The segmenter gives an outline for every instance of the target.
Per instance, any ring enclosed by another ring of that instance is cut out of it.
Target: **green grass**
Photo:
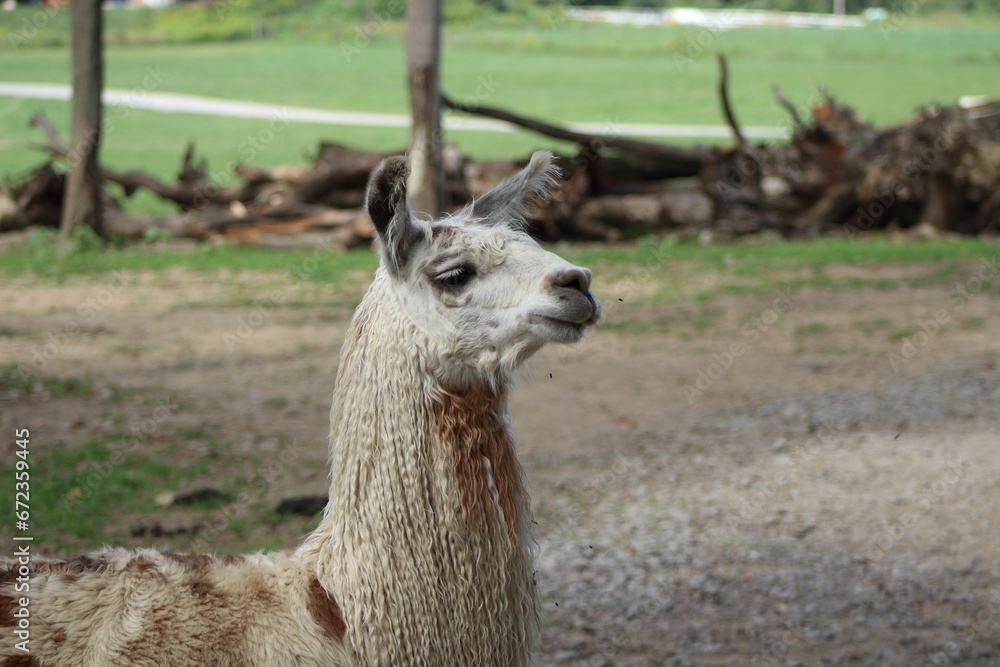
[[[624,280],[633,275],[640,278],[645,272],[656,273],[668,270],[676,262],[696,262],[695,271],[749,278],[775,271],[800,271],[822,276],[826,267],[837,264],[865,265],[888,263],[968,262],[997,254],[996,241],[975,238],[931,241],[924,243],[898,243],[878,234],[858,242],[833,237],[811,241],[775,242],[758,242],[754,240],[705,246],[679,242],[674,239],[644,238],[635,243],[610,246],[597,244],[559,246],[555,250],[575,263],[591,267],[595,274],[610,280]],[[942,282],[955,277],[957,269],[944,270],[936,266],[928,270]]]
[[[122,511],[135,512],[149,511],[154,508],[153,499],[158,489],[168,488],[190,475],[187,470],[169,466],[134,449],[135,440],[120,434],[88,441],[77,447],[62,447],[55,443],[32,442],[29,458],[31,477],[31,515],[32,535],[37,543],[45,544],[47,549],[72,547],[78,541],[121,540],[125,535],[104,533],[105,527],[119,519]],[[14,479],[13,464],[0,466],[0,472],[5,484]]]
[[[136,246],[79,252],[63,257],[57,257],[54,244],[47,233],[29,237],[29,243],[14,248],[3,257],[0,273],[10,276],[29,274],[61,280],[73,275],[88,274],[97,275],[114,271],[155,271],[176,267],[208,272],[236,269],[273,272],[276,278],[323,283],[342,283],[349,272],[359,271],[370,272],[377,266],[377,257],[371,251],[331,252],[302,249],[288,250],[273,250],[260,248],[204,245],[191,248]]]
[[[953,101],[962,94],[997,94],[994,72],[1000,60],[996,21],[929,23],[913,20],[886,37],[875,27],[844,31],[759,29],[733,30],[711,36],[704,48],[696,45],[703,31],[675,28],[650,29],[586,25],[566,21],[547,26],[463,25],[446,27],[442,59],[443,87],[450,95],[560,121],[584,121],[607,124],[613,134],[616,122],[722,124],[716,92],[716,52],[729,54],[732,97],[740,121],[747,125],[780,125],[786,116],[771,97],[771,85],[777,83],[795,103],[807,103],[820,83],[858,109],[862,116],[884,124],[899,121],[924,104]],[[116,44],[107,49],[106,86],[137,91],[177,92],[327,109],[406,113],[401,27],[389,21],[370,43],[345,55],[344,47],[354,47],[353,27],[324,39],[217,42],[198,44]],[[226,179],[230,163],[242,160],[264,164],[303,163],[323,139],[376,149],[391,149],[407,143],[406,129],[287,124],[262,150],[252,150],[248,141],[261,135],[271,121],[150,112],[125,106],[107,110],[108,126],[102,156],[107,165],[121,169],[138,167],[172,180],[185,144],[193,140],[213,171]],[[33,110],[46,111],[64,137],[68,134],[68,106],[65,102],[0,98],[0,175],[20,173],[41,161],[43,155],[29,145],[42,135],[26,125]],[[35,43],[6,54],[3,80],[66,83],[70,79],[67,48],[50,46],[42,34]],[[565,144],[533,135],[455,131],[446,136],[470,155],[485,158],[521,156],[534,148],[572,149]],[[148,195],[134,204],[138,210],[161,210]],[[61,19],[52,21],[50,32],[63,30]]]
[[[704,303],[721,294],[765,295],[780,286],[794,291],[802,288],[895,289],[904,283],[915,285],[950,284],[963,280],[981,260],[997,254],[994,240],[968,238],[899,244],[882,235],[860,241],[832,238],[807,241],[761,243],[752,240],[704,247],[671,239],[644,238],[630,244],[560,244],[551,249],[574,263],[592,268],[596,277],[596,287],[610,306],[689,299]],[[98,276],[114,271],[155,271],[176,267],[226,276],[222,279],[235,282],[234,271],[270,271],[277,281],[337,285],[339,301],[355,306],[357,294],[364,288],[378,263],[375,253],[365,249],[330,253],[299,249],[269,249],[235,246],[162,247],[141,245],[101,251],[89,250],[58,258],[50,239],[10,248],[0,261],[0,274],[12,277],[27,275],[65,281],[76,275]],[[877,265],[894,263],[927,264],[927,272],[908,281],[830,276],[825,269],[835,265]],[[710,284],[698,281],[703,276]]]
[[[827,323],[823,322],[812,322],[796,326],[795,331],[795,336],[801,336],[818,335],[827,333],[831,330],[831,326]]]
[[[272,409],[283,409],[288,407],[291,403],[289,398],[281,396],[273,397],[266,399],[262,402],[262,407]]]
[[[96,393],[92,380],[88,378],[77,378],[37,377],[22,373],[21,368],[18,364],[5,364],[0,366],[0,392],[17,397],[33,394],[43,394],[47,397],[56,399],[73,396],[87,398],[91,397]],[[119,399],[121,392],[120,388],[112,387],[108,389],[110,398]]]
[[[867,336],[872,336],[880,331],[884,331],[892,326],[891,320],[885,317],[879,317],[869,320],[856,321],[852,323],[852,327]]]
[[[109,543],[129,543],[137,540],[128,533],[140,524],[149,530],[163,518],[165,528],[212,526],[221,507],[232,518],[226,526],[231,530],[246,531],[263,523],[279,520],[269,506],[268,497],[245,501],[260,484],[260,478],[220,474],[219,465],[231,445],[203,426],[177,427],[171,436],[161,437],[122,427],[125,419],[105,413],[101,420],[117,424],[121,430],[92,438],[74,446],[32,437],[28,457],[30,477],[30,533],[38,547],[49,553],[71,553]],[[157,503],[157,496],[164,492],[189,491],[203,488],[219,489],[221,496],[198,501],[186,506],[183,518]],[[13,499],[17,457],[0,464],[0,492]],[[0,368],[0,393],[17,392],[18,400],[29,398],[30,389],[12,384],[17,369]],[[192,457],[181,450],[191,441],[206,445],[211,453],[206,457]],[[172,543],[186,545],[198,539],[198,535],[174,535]],[[37,383],[49,387],[66,381],[42,376]],[[8,530],[0,527],[0,535],[10,535]],[[265,542],[274,538],[263,536],[259,539]]]
[[[987,326],[987,319],[984,317],[971,317],[963,320],[961,324],[962,329],[972,331],[985,329]]]

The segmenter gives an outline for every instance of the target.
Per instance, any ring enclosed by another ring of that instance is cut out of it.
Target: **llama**
[[[519,367],[547,342],[577,342],[601,316],[601,306],[590,290],[591,274],[542,249],[520,228],[527,204],[550,185],[553,169],[551,155],[539,151],[522,171],[452,216],[433,222],[414,219],[406,203],[407,162],[389,157],[371,175],[365,202],[379,240],[381,261],[373,282],[348,326],[331,407],[329,503],[318,526],[295,552],[233,556],[162,553],[152,550],[109,549],[64,560],[34,558],[25,568],[10,560],[0,565],[0,667],[176,666],[263,667],[350,665],[526,665],[537,633],[537,605],[532,569],[532,519],[508,418],[507,397]],[[29,654],[16,647],[27,635],[14,614],[25,605],[30,613]]]

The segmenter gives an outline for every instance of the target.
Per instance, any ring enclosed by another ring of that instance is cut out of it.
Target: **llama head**
[[[427,342],[435,347],[433,372],[450,384],[464,384],[485,378],[493,383],[507,378],[529,357],[547,342],[576,342],[601,316],[601,305],[590,290],[591,271],[574,265],[543,249],[522,230],[526,208],[533,198],[545,192],[552,180],[552,155],[537,151],[523,170],[450,217],[430,222],[414,219],[406,201],[407,162],[401,157],[389,157],[372,173],[366,195],[366,206],[380,242],[382,280],[388,280],[409,320],[426,334]]]

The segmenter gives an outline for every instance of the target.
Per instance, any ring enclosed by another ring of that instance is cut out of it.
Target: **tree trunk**
[[[101,181],[98,162],[101,116],[101,96],[103,84],[102,41],[102,12],[100,0],[75,0],[71,3],[72,45],[72,85],[71,134],[69,150],[66,159],[68,169],[67,182],[60,224],[60,248],[67,248],[69,229],[78,224],[87,224],[99,235],[104,236],[101,206]]]
[[[445,209],[442,161],[441,108],[439,89],[440,0],[407,0],[407,74],[410,92],[412,126],[410,152],[411,174],[408,181],[409,202],[413,209],[436,217]]]

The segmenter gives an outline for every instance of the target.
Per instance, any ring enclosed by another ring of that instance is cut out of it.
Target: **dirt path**
[[[950,286],[907,286],[877,290],[813,289],[755,297],[718,296],[707,302],[615,307],[608,322],[579,347],[544,351],[516,395],[513,407],[538,525],[544,624],[539,663],[546,665],[996,665],[1000,663],[1000,342],[995,332],[1000,306],[995,290],[973,294],[959,304]],[[264,309],[252,298],[276,279],[256,273],[207,275],[175,270],[113,278],[81,278],[60,286],[19,279],[0,287],[5,308],[0,364],[34,365],[46,377],[87,378],[92,388],[62,396],[8,391],[1,397],[0,433],[30,425],[40,447],[75,446],[154,418],[157,404],[171,407],[141,452],[169,465],[205,461],[198,485],[252,474],[265,462],[280,462],[260,501],[271,507],[286,496],[324,492],[327,403],[353,295],[329,286],[305,285],[279,307]],[[312,523],[306,519],[262,522],[213,534],[213,547],[230,551],[294,542]],[[128,539],[135,522],[181,525],[190,517],[170,507],[144,517],[125,507],[105,533],[125,542],[181,549],[192,545],[186,537]],[[870,279],[899,275],[906,267],[844,268]],[[1,460],[10,460],[12,445],[6,437],[0,445]],[[187,491],[183,479],[176,488],[153,488],[148,493]],[[626,318],[637,324],[622,331],[613,323]],[[943,311],[946,323],[930,324]]]

